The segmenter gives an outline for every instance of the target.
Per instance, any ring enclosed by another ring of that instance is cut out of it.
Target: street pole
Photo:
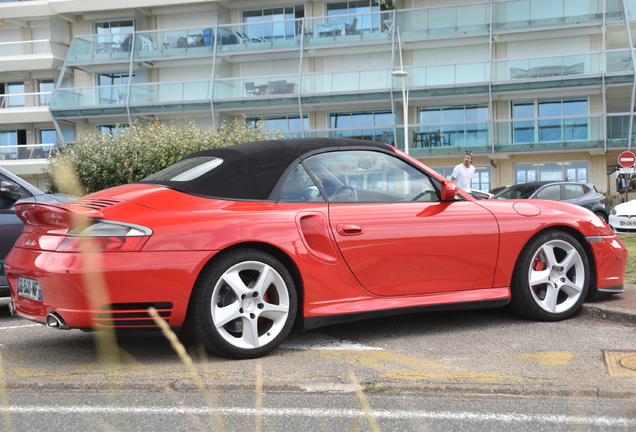
[[[404,139],[405,153],[409,155],[408,136],[408,93],[405,88],[405,78],[408,74],[403,68],[402,50],[399,27],[397,27],[398,43],[398,47],[400,55],[400,65],[401,69],[398,71],[392,71],[391,75],[395,77],[401,77],[402,79],[403,110],[404,132]]]

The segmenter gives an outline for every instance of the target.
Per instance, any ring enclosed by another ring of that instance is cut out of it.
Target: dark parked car
[[[542,199],[562,201],[581,206],[591,211],[601,218],[603,221],[607,222],[610,210],[605,196],[598,192],[593,184],[589,183],[566,181],[557,182],[543,181],[537,181],[509,186],[498,192],[493,197],[493,199]]]
[[[2,168],[0,168],[0,297],[6,297],[10,295],[8,283],[4,271],[4,262],[5,258],[22,232],[24,226],[22,222],[14,213],[14,205],[18,200],[45,203],[61,203],[68,202],[77,198],[68,196],[56,194],[47,194],[32,185],[26,181]]]

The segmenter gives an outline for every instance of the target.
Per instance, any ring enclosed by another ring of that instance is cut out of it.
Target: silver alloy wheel
[[[585,269],[582,257],[574,246],[568,242],[561,240],[552,240],[545,243],[537,250],[532,259],[528,273],[528,279],[531,293],[536,303],[544,310],[551,313],[559,313],[566,312],[575,305],[580,297],[585,286]]]
[[[290,302],[288,290],[284,280],[278,272],[269,265],[258,261],[244,261],[233,266],[223,273],[214,288],[211,299],[211,311],[213,324],[223,339],[236,348],[247,349],[259,348],[273,341],[283,330],[287,321],[290,309]]]

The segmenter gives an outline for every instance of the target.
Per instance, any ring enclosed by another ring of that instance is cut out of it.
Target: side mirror
[[[443,181],[441,184],[441,197],[443,201],[451,200],[454,199],[457,194],[458,190],[457,186],[454,184],[448,181]]]
[[[12,182],[6,181],[2,181],[0,184],[0,199],[12,201],[16,201],[22,197],[19,185]]]

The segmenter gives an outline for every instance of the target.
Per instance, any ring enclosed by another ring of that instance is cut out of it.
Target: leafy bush
[[[113,132],[87,133],[80,135],[76,143],[66,145],[57,152],[51,152],[44,173],[50,192],[63,192],[75,195],[83,195],[116,186],[136,182],[170,165],[191,153],[202,150],[232,145],[236,143],[285,138],[282,133],[268,131],[264,122],[260,122],[253,126],[248,126],[244,118],[222,126],[216,130],[199,128],[192,119],[168,125],[156,119],[149,121],[137,120],[128,127],[117,126]],[[75,174],[75,181],[69,181],[69,171]],[[70,187],[69,183],[75,183],[77,187]]]

